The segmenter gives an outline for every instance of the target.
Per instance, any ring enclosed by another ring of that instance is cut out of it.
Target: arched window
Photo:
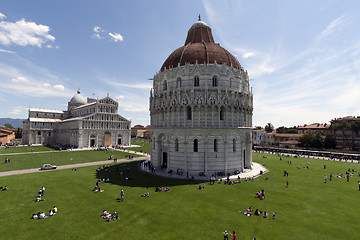
[[[218,152],[218,140],[216,139],[214,139],[214,152]]]
[[[177,77],[176,87],[181,87],[182,85],[182,81],[180,77],[178,79]]]
[[[164,91],[167,90],[167,81],[165,80],[163,84],[163,89]]]
[[[37,135],[41,135],[41,133],[42,132],[38,131]]]
[[[217,87],[218,85],[217,81],[217,77],[215,75],[212,79],[212,85],[213,87]]]
[[[236,139],[233,139],[233,152],[236,152]]]
[[[190,106],[188,106],[187,109],[187,120],[191,120],[192,118],[192,110]]]
[[[224,120],[225,110],[224,106],[223,108],[222,106],[220,109],[220,120]]]
[[[194,139],[194,152],[198,152],[198,139]]]
[[[194,86],[197,87],[199,86],[199,78],[200,77],[196,76],[194,78]]]
[[[178,152],[179,150],[179,143],[178,139],[175,139],[175,152]]]

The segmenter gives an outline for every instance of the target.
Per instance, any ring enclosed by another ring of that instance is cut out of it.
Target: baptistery
[[[150,95],[151,141],[151,162],[157,173],[169,173],[195,178],[233,175],[243,171],[247,168],[251,168],[252,162],[252,139],[251,135],[253,104],[253,97],[249,84],[248,72],[242,67],[234,55],[214,41],[211,28],[199,18],[189,29],[184,45],[172,52],[163,64],[159,72],[155,74]]]

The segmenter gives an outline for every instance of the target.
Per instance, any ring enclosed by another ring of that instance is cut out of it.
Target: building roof
[[[275,137],[286,138],[294,137],[298,138],[303,135],[301,134],[275,134]]]
[[[312,124],[306,125],[297,127],[297,129],[301,130],[310,129],[326,129],[330,128],[330,124],[324,123],[326,124],[314,123]]]
[[[204,22],[202,22],[199,16],[199,20],[193,24],[188,33],[184,46],[177,49],[167,58],[162,66],[160,71],[178,66],[178,65],[182,66],[186,64],[196,64],[194,63],[203,64],[212,63],[225,64],[241,70],[241,66],[237,59],[229,52],[214,41],[210,27]]]
[[[61,120],[61,119],[45,118],[29,118],[29,121],[32,122],[45,122],[43,123],[47,122],[52,123],[56,122],[60,122]]]
[[[81,95],[81,91],[79,89],[77,92],[77,94],[76,94],[71,98],[70,103],[83,104],[87,104],[87,101],[85,97]]]
[[[58,110],[47,109],[33,108],[29,108],[29,111],[32,112],[37,112],[52,113],[57,113],[62,114],[65,112],[61,110]]]

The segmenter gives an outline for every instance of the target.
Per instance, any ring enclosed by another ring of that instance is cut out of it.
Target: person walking
[[[124,190],[122,188],[120,192],[121,197],[121,201],[125,200],[124,199]]]
[[[347,182],[349,182],[349,174],[347,174]]]
[[[330,177],[329,180],[332,181],[332,173],[330,173]]]
[[[324,175],[324,183],[327,183],[327,177],[328,176]]]
[[[358,181],[358,182],[359,192],[360,190],[360,181]]]
[[[235,231],[233,231],[232,235],[230,231],[230,234],[233,238],[233,240],[237,240]]]
[[[286,189],[288,187],[289,183],[289,181],[287,181],[286,184]]]
[[[274,211],[272,217],[273,220],[275,220],[276,211]]]
[[[228,240],[228,233],[225,229],[224,234],[224,240]]]

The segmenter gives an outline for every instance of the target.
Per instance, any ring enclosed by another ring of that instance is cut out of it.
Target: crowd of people
[[[239,213],[243,214],[250,217],[251,216],[262,216],[264,218],[268,218],[268,213],[265,211],[257,209],[254,211],[254,215],[253,212],[253,208],[252,206],[248,206],[250,207],[248,208],[244,211],[239,211]],[[274,211],[272,217],[273,221],[274,219],[275,221],[276,211]]]

